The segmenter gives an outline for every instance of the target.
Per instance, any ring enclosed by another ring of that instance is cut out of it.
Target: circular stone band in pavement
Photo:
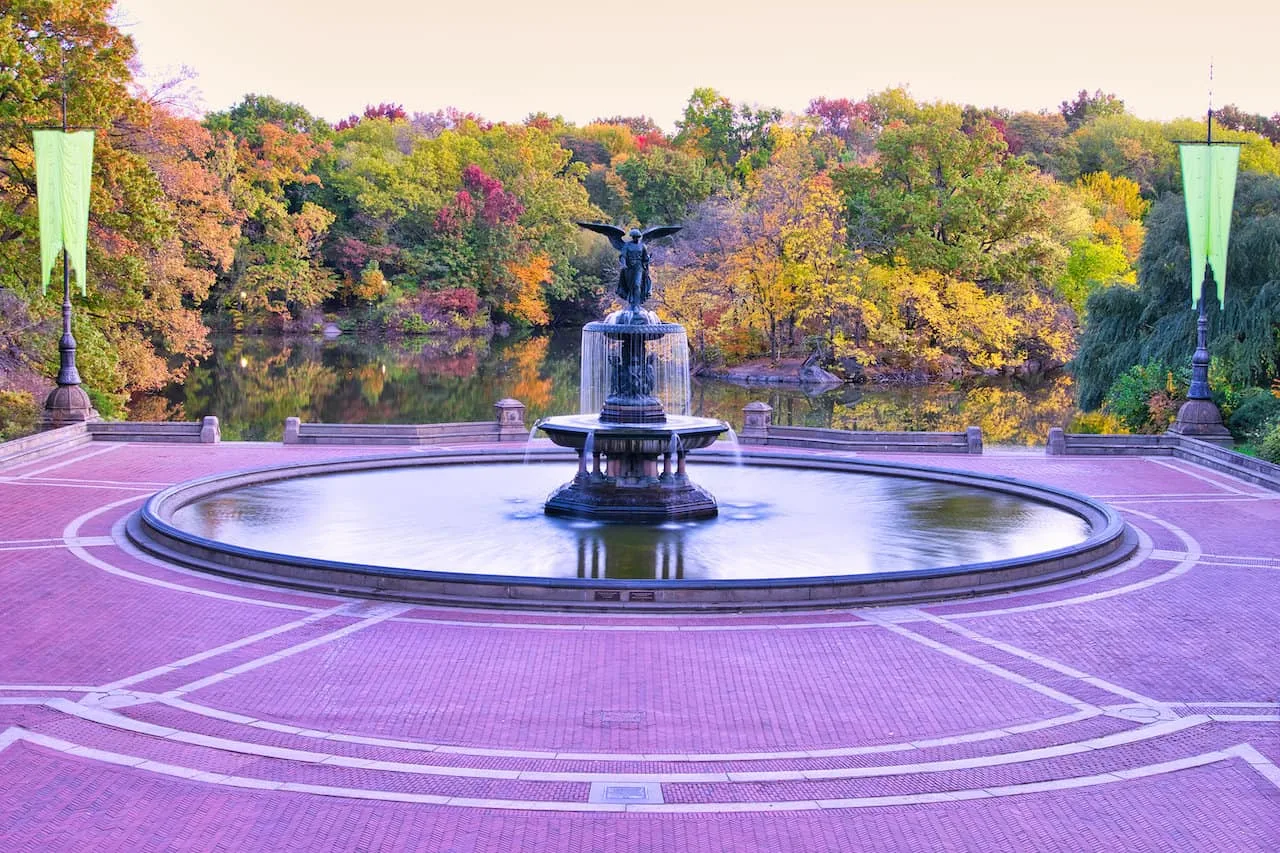
[[[541,578],[435,572],[326,560],[255,550],[209,539],[177,528],[171,521],[178,509],[214,493],[270,481],[342,472],[516,460],[567,460],[566,452],[494,448],[391,455],[267,467],[184,482],[155,494],[127,523],[128,536],[138,547],[164,560],[226,576],[320,592],[420,603],[516,607],[650,611],[785,609],[916,602],[1008,591],[1067,579],[1114,566],[1130,556],[1137,547],[1137,536],[1111,507],[1070,491],[1011,478],[811,452],[801,454],[743,450],[743,461],[771,466],[892,476],[985,489],[1052,506],[1082,518],[1090,531],[1084,540],[1068,547],[1004,560],[927,569],[830,577],[732,580],[634,580]],[[727,454],[699,454],[699,463],[737,461]]]

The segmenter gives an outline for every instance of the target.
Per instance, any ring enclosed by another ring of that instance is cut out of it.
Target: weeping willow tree
[[[1096,291],[1087,302],[1087,321],[1073,365],[1082,409],[1097,409],[1115,379],[1133,365],[1157,362],[1176,369],[1189,364],[1195,345],[1196,312],[1189,307],[1189,248],[1185,206],[1181,195],[1167,194],[1155,203],[1146,221],[1147,233],[1140,257],[1137,289],[1117,285]],[[1235,386],[1265,386],[1280,373],[1280,177],[1244,172],[1238,178],[1229,249],[1225,308],[1220,310],[1215,299],[1207,299],[1210,323],[1209,351],[1222,370],[1215,372]]]

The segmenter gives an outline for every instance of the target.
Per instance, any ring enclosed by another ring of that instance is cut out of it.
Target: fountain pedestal
[[[614,521],[649,523],[714,517],[719,512],[713,495],[690,480],[685,469],[687,452],[711,445],[728,426],[718,420],[668,415],[662,424],[613,424],[593,415],[551,417],[539,422],[539,428],[558,445],[574,448],[578,455],[578,471],[574,479],[555,490],[544,506],[546,514]]]

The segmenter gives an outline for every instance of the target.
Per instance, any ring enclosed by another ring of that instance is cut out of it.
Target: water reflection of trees
[[[812,395],[795,386],[763,385],[742,386],[718,382],[695,382],[693,408],[694,413],[724,418],[740,429],[742,407],[754,400],[762,400],[773,407],[773,423],[782,426],[822,427],[853,430],[924,431],[962,431],[969,426],[980,426],[987,444],[1044,444],[1051,427],[1066,427],[1076,410],[1070,377],[1063,375],[1031,383],[1007,381],[976,386],[936,385],[902,387],[845,386]]]
[[[246,336],[214,340],[214,353],[190,373],[184,384],[134,401],[130,415],[136,419],[195,419],[211,413],[221,418],[224,437],[231,440],[279,440],[286,417],[297,416],[308,422],[415,423],[487,420],[493,416],[493,403],[510,396],[526,404],[528,422],[548,414],[577,411],[580,334],[575,330],[542,336],[434,338],[371,342],[346,335],[330,342],[313,336],[292,339]],[[1065,377],[1033,383],[1001,382],[972,387],[934,385],[903,388],[844,386],[818,394],[791,385],[743,385],[694,379],[692,413],[722,418],[740,429],[743,406],[759,399],[773,406],[775,424],[869,430],[961,430],[970,425],[981,426],[987,443],[1042,444],[1051,426],[1065,426],[1074,412],[1070,380]]]
[[[683,580],[685,575],[684,531],[679,529],[667,530],[629,525],[601,525],[574,531],[576,540],[576,577],[583,579],[652,580]]]

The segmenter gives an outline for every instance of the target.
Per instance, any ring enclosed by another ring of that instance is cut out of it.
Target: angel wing
[[[667,226],[657,226],[644,231],[641,238],[644,242],[655,240],[672,235],[681,230],[683,226],[676,225],[674,226],[669,225]]]
[[[621,228],[610,224],[595,222],[582,222],[580,221],[575,223],[580,227],[603,235],[607,237],[614,248],[620,252],[624,250],[625,243],[624,238],[627,232]]]

